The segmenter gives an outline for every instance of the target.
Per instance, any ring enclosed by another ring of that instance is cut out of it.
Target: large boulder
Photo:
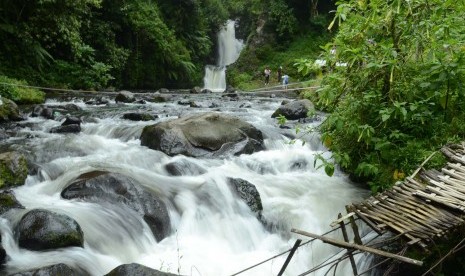
[[[72,268],[65,264],[61,263],[59,264],[53,265],[32,270],[12,274],[9,276],[82,276],[91,275],[80,270],[79,271]]]
[[[126,206],[141,215],[152,231],[156,239],[159,241],[166,237],[171,232],[170,220],[166,206],[161,200],[151,193],[146,190],[138,183],[133,179],[117,173],[112,173],[95,171],[81,176],[62,191],[61,196],[66,199],[79,199],[90,202],[101,203],[107,203]]]
[[[6,98],[4,98],[0,96],[0,123],[12,121],[20,121],[24,119],[21,115],[18,106],[12,101]]]
[[[73,246],[83,247],[84,235],[78,223],[73,219],[65,215],[42,209],[34,209],[25,214],[21,219],[17,227],[18,239],[19,246],[31,250],[42,250],[55,249]]]
[[[243,200],[251,210],[251,211],[255,213],[260,220],[263,209],[260,195],[258,191],[254,185],[247,181],[243,179],[237,178],[228,178],[228,183],[237,196]]]
[[[261,132],[252,125],[235,117],[219,113],[200,113],[169,121],[162,122],[144,128],[141,135],[141,145],[146,146],[152,149],[159,150],[171,156],[182,154],[187,156],[200,157],[218,157],[232,155],[238,155],[244,153],[249,154],[264,149],[263,136]]]
[[[28,173],[27,161],[24,155],[14,151],[8,152],[0,153],[0,188],[19,186],[24,184]]]
[[[179,274],[175,274],[163,272],[138,264],[134,263],[130,263],[132,264],[124,264],[117,267],[111,271],[107,274],[104,276],[126,276],[130,275],[145,276],[174,276]]]
[[[309,111],[313,111],[314,110],[314,106],[312,102],[311,101],[307,99],[302,99],[304,100],[298,100],[290,102],[281,106],[273,113],[271,117],[273,118],[277,117],[281,115],[285,117],[286,119],[291,120],[296,120],[302,118],[306,118]]]

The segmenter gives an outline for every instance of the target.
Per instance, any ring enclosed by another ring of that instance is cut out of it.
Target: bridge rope
[[[329,263],[325,263],[327,262],[342,252],[348,249],[342,249],[327,258],[322,262],[316,266],[298,276],[302,276],[306,275],[333,263],[342,261],[350,256],[345,254],[339,258],[334,260]],[[289,249],[260,262],[246,268],[240,271],[230,275],[231,276],[236,276],[270,261],[283,255],[290,252],[293,249]],[[309,240],[302,243],[298,246],[299,248],[312,242],[318,239],[314,238]],[[338,227],[321,234],[325,236],[342,228]],[[376,239],[381,236],[378,235],[366,242],[366,245],[369,245]],[[372,232],[368,232],[362,237],[364,238]],[[349,225],[351,223],[345,223],[345,225]],[[361,252],[357,253],[358,254]]]
[[[80,90],[74,89],[56,88],[40,86],[36,86],[20,84],[10,83],[4,82],[0,82],[0,85],[11,86],[36,89],[47,91],[63,92],[84,93],[114,94],[120,93],[118,91],[110,91]],[[270,93],[282,92],[295,91],[307,89],[315,89],[321,86],[311,86],[295,88],[281,89],[269,89],[272,88],[281,88],[284,86],[280,85],[279,86],[269,87],[264,87],[256,89],[243,91],[237,91],[234,93],[242,93],[246,94],[257,93],[267,93],[272,92]],[[134,94],[153,94],[157,92],[131,92]],[[162,95],[178,95],[182,93],[159,93]],[[291,83],[287,86],[300,84],[306,82],[299,82],[297,83]],[[197,94],[192,93],[189,95],[200,95],[205,96],[205,93]],[[189,90],[183,89],[178,91],[182,91],[186,92]]]

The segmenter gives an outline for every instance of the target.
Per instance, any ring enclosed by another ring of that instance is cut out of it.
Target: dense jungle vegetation
[[[245,90],[262,86],[264,66],[270,66],[274,72],[281,65],[293,82],[314,79],[322,86],[316,91],[303,91],[302,96],[310,98],[317,106],[330,114],[321,129],[324,143],[333,153],[333,160],[322,160],[326,166],[334,166],[334,161],[359,181],[368,183],[373,192],[380,191],[403,179],[444,144],[463,140],[465,135],[464,88],[465,18],[456,15],[465,12],[463,1],[437,0],[428,1],[416,0],[343,0],[339,1],[295,0],[178,0],[174,1],[150,0],[34,0],[5,0],[0,2],[0,82],[78,89],[132,89],[189,88],[195,85],[201,86],[205,64],[214,64],[218,30],[228,18],[236,18],[238,25],[237,34],[247,45],[239,60],[228,68],[228,83]],[[36,90],[0,85],[0,94],[21,103],[41,102],[43,94]],[[444,161],[438,153],[426,165],[438,166]],[[327,60],[326,68],[316,67],[313,61],[318,58]],[[329,54],[334,46],[337,54]],[[339,62],[347,66],[335,66]]]
[[[465,98],[463,85],[465,78],[465,18],[456,16],[465,12],[464,1],[435,0],[431,1],[413,0],[407,1],[403,0],[387,1],[380,0],[360,1],[339,1],[334,20],[329,25],[330,30],[338,26],[337,34],[332,42],[325,46],[326,58],[333,65],[323,80],[321,89],[309,96],[322,108],[332,113],[322,126],[323,142],[332,150],[334,159],[344,168],[363,181],[367,181],[374,192],[382,190],[411,174],[429,156],[447,143],[463,141],[465,137]],[[430,167],[441,165],[444,161],[441,154],[436,154],[426,165]],[[333,66],[337,61],[346,62],[346,67]],[[330,56],[329,49],[336,46],[336,55]]]
[[[234,1],[218,0],[178,0],[174,1],[150,0],[33,0],[5,0],[0,2],[0,75],[27,81],[29,84],[80,89],[99,89],[111,87],[134,89],[183,88],[201,85],[205,63],[214,64],[216,45],[216,34],[224,22],[230,18],[237,19],[240,25],[239,35],[245,40],[253,31],[258,20],[266,20],[268,29],[290,39],[292,35],[298,32],[300,22],[308,23],[310,15],[317,13],[316,1],[254,0],[238,0]]]

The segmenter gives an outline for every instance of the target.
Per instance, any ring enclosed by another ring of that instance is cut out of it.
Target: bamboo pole
[[[356,264],[352,253],[354,251],[352,250],[348,250],[348,252],[349,258],[354,275],[358,275]],[[349,239],[347,231],[345,225],[343,221],[340,221],[340,225],[345,242],[349,242]],[[340,219],[342,218],[342,214],[340,212],[338,215],[338,219]]]
[[[295,252],[301,244],[302,240],[298,239],[297,239],[294,245],[285,261],[278,275],[279,276],[283,275],[284,272],[293,256]]]
[[[291,229],[291,232],[302,235],[321,240],[325,243],[328,243],[336,246],[341,247],[348,249],[351,249],[365,251],[374,254],[389,258],[395,259],[403,262],[419,266],[423,266],[423,262],[402,256],[376,249],[361,245],[349,243],[329,238],[300,230],[296,229]]]

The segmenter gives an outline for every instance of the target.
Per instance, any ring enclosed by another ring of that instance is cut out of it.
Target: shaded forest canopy
[[[266,18],[270,29],[288,37],[296,33],[307,25],[310,17],[315,16],[318,12],[325,13],[335,5],[330,1],[324,1],[314,6],[319,1],[275,0],[238,0],[234,1],[218,0],[177,0],[173,1],[151,0],[39,0],[35,1],[19,0],[5,0],[0,2],[0,75],[23,80],[35,85],[80,89],[101,89],[110,87],[141,89],[154,89],[162,87],[175,88],[201,85],[204,65],[213,62],[215,52],[216,34],[223,23],[230,18],[239,19],[242,36],[245,38],[254,32],[257,20]]]

